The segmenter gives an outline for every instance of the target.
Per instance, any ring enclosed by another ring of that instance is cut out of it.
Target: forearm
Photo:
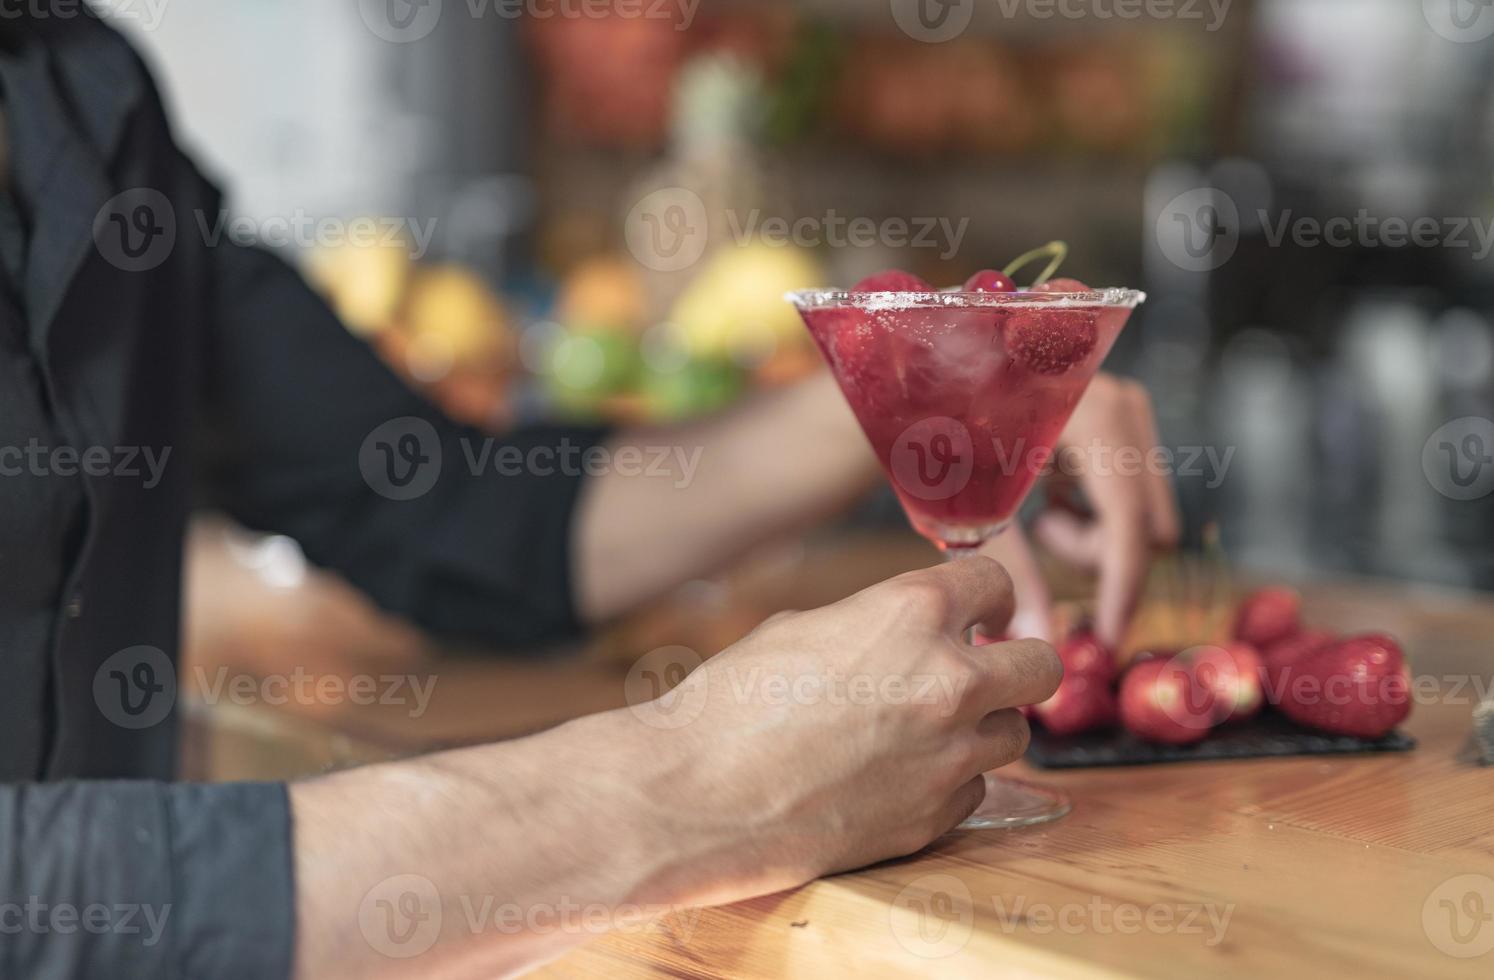
[[[1001,622],[1013,605],[1011,582],[994,563],[980,558],[907,574],[823,609],[777,617],[692,672],[665,702],[600,713],[524,740],[354,771],[292,787],[298,935],[296,971],[301,978],[402,976],[491,977],[522,971],[611,928],[643,928],[666,910],[731,902],[790,888],[819,876],[911,853],[956,825],[978,805],[986,789],[981,773],[1021,756],[1028,730],[1015,706],[1046,700],[1056,688],[1063,669],[1051,647],[1034,642],[1004,644],[980,655],[957,639],[971,623]],[[744,679],[755,675],[799,685],[829,677],[879,678],[906,686],[932,678],[945,694],[932,699],[807,697],[785,704]]]
[[[876,465],[870,451],[828,372],[796,386],[760,397],[728,413],[685,426],[624,432],[609,446],[614,455],[625,447],[675,447],[668,476],[625,475],[616,467],[590,483],[579,508],[573,541],[576,602],[584,620],[602,620],[644,602],[691,578],[708,573],[762,539],[804,525],[843,505],[875,483]]]
[[[726,847],[684,821],[690,808],[669,803],[688,780],[686,755],[639,744],[639,726],[622,712],[588,717],[532,738],[355,770],[292,787],[298,922],[297,977],[320,978],[408,975],[414,965],[422,975],[489,978],[528,969],[621,922],[653,923],[669,908],[708,899],[706,883],[742,876],[725,866]]]

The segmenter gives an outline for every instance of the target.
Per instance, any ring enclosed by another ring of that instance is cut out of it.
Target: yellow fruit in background
[[[743,246],[727,245],[713,255],[677,301],[670,318],[693,357],[710,358],[730,357],[755,362],[771,356],[778,350],[808,344],[807,334],[797,311],[782,298],[787,291],[813,287],[822,281],[823,272],[806,250],[790,245],[779,246],[757,241]]]
[[[634,332],[640,332],[646,325],[647,296],[643,282],[636,266],[620,256],[607,256],[586,261],[577,266],[565,279],[557,303],[556,315],[560,322],[567,324],[585,324],[603,328],[619,328]]]
[[[500,301],[477,274],[462,266],[451,263],[420,267],[411,286],[404,310],[403,325],[410,338],[412,353],[434,368],[443,363],[453,366],[501,368],[511,362],[514,340],[508,315]]]
[[[364,337],[375,334],[393,325],[410,279],[411,269],[410,248],[402,243],[385,245],[357,246],[347,244],[319,248],[311,252],[306,260],[305,271],[308,281],[326,297],[339,317],[351,332]]]

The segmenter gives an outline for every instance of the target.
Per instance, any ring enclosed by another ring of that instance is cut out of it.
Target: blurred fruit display
[[[417,361],[418,373],[428,379],[438,378],[453,366],[500,372],[510,369],[513,359],[513,343],[507,313],[499,299],[475,273],[458,264],[436,264],[418,268],[405,303],[402,326],[409,337],[412,355]]]
[[[510,386],[516,367],[516,336],[512,319],[501,300],[475,272],[456,264],[415,265],[407,247],[397,245],[366,247],[346,245],[319,249],[308,255],[305,270],[308,280],[323,294],[350,331],[369,340],[384,360],[413,387],[427,395],[454,419],[494,429],[511,423]]]
[[[683,419],[724,408],[751,387],[790,383],[817,369],[819,362],[791,307],[782,301],[783,293],[820,280],[821,268],[803,249],[758,243],[719,249],[701,263],[672,309],[659,320],[644,315],[643,268],[620,255],[603,256],[580,263],[562,282],[555,307],[555,331],[542,337],[537,363],[553,407],[565,416],[623,421]]]
[[[394,325],[411,276],[410,247],[400,243],[362,247],[349,245],[316,249],[308,254],[304,271],[308,280],[326,298],[344,324],[354,333],[365,337],[374,335]]]
[[[438,264],[416,268],[397,329],[380,334],[380,349],[395,367],[455,419],[483,427],[500,428],[513,422],[508,390],[516,368],[516,337],[512,320],[500,299],[475,272],[456,264]]]
[[[684,199],[699,211],[690,244],[698,257],[680,264],[655,261],[630,239],[630,252],[579,263],[565,275],[555,313],[559,328],[540,359],[552,403],[566,414],[620,420],[685,418],[723,408],[753,384],[789,382],[814,369],[816,362],[798,319],[782,295],[820,280],[823,271],[804,248],[785,242],[742,237],[731,230],[774,198],[773,189],[758,162],[758,139],[767,113],[763,71],[739,53],[742,42],[694,55],[675,80],[670,118],[670,153],[632,186],[624,201],[656,201],[660,193]]]
[[[804,248],[759,243],[715,249],[689,274],[679,300],[661,316],[650,312],[643,267],[623,253],[607,253],[577,263],[558,285],[550,320],[538,321],[522,332],[500,297],[474,271],[455,263],[412,265],[403,250],[332,249],[312,255],[307,275],[346,319],[350,329],[367,338],[398,373],[456,419],[487,428],[502,428],[516,422],[516,385],[524,368],[534,376],[545,414],[574,419],[628,422],[687,419],[726,407],[752,387],[789,384],[818,369],[819,361],[783,293],[820,281],[824,271]]]
[[[811,343],[794,308],[783,300],[786,292],[822,281],[823,271],[804,249],[788,244],[771,244],[758,240],[722,249],[708,259],[677,301],[668,319],[678,329],[689,355],[696,358],[732,358],[743,364],[759,364],[780,351],[811,350]]]
[[[839,180],[839,161],[867,150],[937,168],[967,160],[1090,158],[1110,164],[1186,145],[1206,112],[1214,85],[1205,45],[1164,31],[1048,32],[1009,37],[975,31],[949,44],[925,45],[859,18],[808,16],[804,5],[776,0],[688,10],[681,4],[640,17],[637,4],[592,4],[584,16],[562,16],[561,0],[541,0],[522,26],[540,89],[537,183],[546,202],[535,235],[544,272],[523,284],[522,321],[480,275],[458,264],[416,264],[405,247],[323,249],[308,257],[307,274],[353,332],[369,339],[400,374],[461,420],[498,428],[537,414],[623,422],[686,418],[726,406],[753,388],[791,383],[820,368],[820,360],[783,293],[847,277],[847,254],[741,232],[748,215],[794,216],[805,187]],[[661,188],[689,190],[705,210],[707,235],[699,259],[681,268],[651,267],[626,247],[625,222],[633,206]],[[848,197],[875,202],[886,168],[856,169]]]
[[[571,270],[562,285],[556,304],[556,317],[560,322],[579,325],[587,324],[623,330],[640,335],[647,325],[647,297],[635,265],[622,255],[606,255],[584,261]]]
[[[540,363],[545,389],[556,413],[566,417],[588,420],[612,418],[621,420],[636,416],[639,412],[633,404],[641,367],[640,351],[635,337],[622,330],[580,323],[560,331],[548,345]]]
[[[732,362],[720,360],[693,360],[675,368],[651,369],[645,374],[642,392],[644,409],[649,418],[663,421],[679,420],[718,411],[733,403],[747,389],[747,379],[744,371]]]

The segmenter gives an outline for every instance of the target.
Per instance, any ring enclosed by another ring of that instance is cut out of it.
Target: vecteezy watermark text
[[[1424,901],[1422,915],[1423,928],[1429,942],[1445,955],[1459,959],[1473,959],[1485,956],[1494,950],[1494,878],[1476,873],[1466,873],[1451,877],[1441,883],[1429,893]]]
[[[1244,236],[1259,235],[1267,247],[1361,249],[1437,248],[1467,252],[1474,261],[1485,261],[1494,251],[1494,222],[1484,217],[1460,215],[1382,216],[1360,207],[1354,213],[1328,216],[1302,215],[1289,208],[1274,211],[1266,207],[1243,210],[1231,195],[1216,187],[1198,187],[1173,196],[1157,214],[1154,231],[1161,253],[1177,268],[1192,272],[1209,272],[1223,267],[1234,256]]]
[[[257,676],[230,673],[227,667],[220,667],[210,675],[204,666],[196,665],[193,669],[197,695],[205,703],[211,705],[226,703],[242,706],[257,705],[282,706],[290,704],[307,706],[352,704],[358,706],[386,705],[409,706],[409,718],[420,718],[426,713],[437,680],[436,676],[421,677],[413,674],[359,674],[348,676],[312,673],[298,666],[288,674]]]
[[[211,672],[202,665],[194,665],[191,675],[195,697],[205,705],[332,706],[406,706],[410,717],[419,719],[427,712],[437,681],[436,675],[398,674],[319,675],[299,666],[288,673],[234,674],[222,665]],[[141,645],[120,650],[104,660],[96,670],[93,687],[96,704],[105,718],[121,728],[138,731],[161,723],[172,714],[178,699],[177,667],[160,647]]]
[[[987,901],[1001,931],[1009,935],[1023,929],[1039,936],[1059,934],[1134,935],[1144,933],[1200,937],[1201,945],[1212,948],[1224,941],[1236,905],[1201,902],[1161,902],[1145,904],[1112,901],[1096,894],[1086,900],[1058,903],[1032,902],[1025,896],[994,895]],[[901,889],[889,908],[889,924],[895,940],[910,953],[928,959],[940,959],[960,953],[972,937],[977,907],[986,907],[987,900],[977,900],[964,880],[955,874],[941,873],[919,876]]]
[[[1494,5],[1487,0],[1423,0],[1423,12],[1427,23],[1435,33],[1447,40],[1459,43],[1478,43],[1494,35]]]
[[[142,487],[153,490],[161,481],[171,453],[171,447],[125,446],[91,446],[81,449],[71,446],[49,446],[32,436],[24,446],[0,446],[0,477],[73,477],[81,475],[102,478],[137,479],[143,477]]]
[[[879,705],[926,705],[947,718],[959,709],[969,678],[936,672],[878,674],[842,671],[834,668],[786,673],[733,665],[714,675],[697,669],[704,662],[696,652],[685,646],[666,646],[652,651],[634,662],[625,680],[625,699],[636,718],[651,727],[669,730],[683,727],[701,716],[711,689],[723,692],[733,703],[773,707],[824,704],[840,707],[867,707]]]
[[[488,438],[475,443],[469,440],[462,440],[463,455],[470,473],[475,476],[489,470],[500,476],[510,477],[527,474],[543,477],[555,475],[598,477],[614,471],[620,476],[670,480],[674,489],[684,489],[692,483],[704,450],[701,445],[690,449],[680,445],[624,446],[613,449],[601,446],[580,447],[564,438],[557,447],[539,446],[523,449]]]
[[[1027,445],[1024,439],[1017,439],[1009,447],[999,438],[993,440],[993,451],[1002,472],[1011,473],[1025,470],[1045,476],[1055,473],[1076,477],[1084,474],[1128,476],[1152,475],[1203,479],[1206,488],[1215,489],[1223,483],[1236,452],[1236,447],[1185,445],[1175,447],[1157,446],[1144,449],[1139,446],[1112,446],[1097,438],[1086,445],[1070,445],[1052,449]]]
[[[1062,19],[1066,20],[1127,21],[1145,20],[1187,22],[1202,21],[1206,32],[1216,32],[1223,27],[1234,0],[995,0],[1002,15],[1008,19],[1023,15],[1039,20]]]
[[[1133,935],[1143,933],[1189,935],[1201,936],[1203,946],[1212,947],[1222,942],[1235,909],[1233,904],[1219,905],[1211,903],[1153,903],[1145,905],[1127,902],[1112,902],[1100,896],[1091,896],[1087,902],[1072,902],[1055,905],[1044,903],[1029,903],[1023,895],[1009,901],[999,895],[992,898],[993,911],[1002,930],[1010,935],[1020,928],[1038,935],[1064,934],[1075,935],[1084,933]]]
[[[983,464],[1006,476],[1029,474],[1034,478],[1055,473],[1076,477],[1084,475],[1136,477],[1146,474],[1177,478],[1199,478],[1212,490],[1223,484],[1235,454],[1235,447],[1191,446],[1167,447],[1111,446],[1096,438],[1085,445],[1069,445],[1057,449],[1020,438],[1009,442],[998,437],[991,440],[988,452],[979,454]],[[968,428],[956,418],[934,416],[909,425],[894,443],[890,455],[890,472],[899,489],[923,500],[946,500],[964,491],[976,469],[976,444]]]
[[[595,19],[658,20],[670,23],[679,31],[687,30],[693,22],[700,0],[463,0],[460,4],[453,0],[357,0],[361,17],[369,30],[383,40],[395,43],[418,41],[432,33],[440,23],[445,9],[459,10],[473,21],[490,16],[510,20],[522,18],[530,21]]]
[[[173,255],[180,236],[195,232],[206,247],[235,246],[397,248],[405,251],[416,261],[426,254],[434,238],[438,219],[407,216],[319,217],[299,209],[289,214],[255,218],[222,211],[193,210],[191,223],[181,218],[169,197],[152,187],[134,187],[121,192],[102,204],[95,216],[92,231],[97,252],[110,264],[126,272],[145,272],[158,268]]]
[[[82,906],[69,902],[49,902],[39,896],[31,895],[24,902],[14,901],[0,902],[0,935],[40,934],[61,935],[74,935],[80,932],[96,935],[141,936],[140,945],[153,948],[160,940],[171,911],[171,904],[157,906],[146,903],[90,903]]]
[[[1257,210],[1256,215],[1267,243],[1275,249],[1288,240],[1302,249],[1324,246],[1335,248],[1398,248],[1405,247],[1471,249],[1474,260],[1483,261],[1494,249],[1494,222],[1482,218],[1465,216],[1404,218],[1395,216],[1379,217],[1362,208],[1352,216],[1338,216],[1325,219],[1296,215],[1288,208],[1273,218],[1267,210]]]
[[[857,249],[875,248],[937,250],[940,259],[947,260],[958,254],[972,219],[938,216],[849,216],[831,208],[820,214],[774,215],[755,208],[744,212],[729,208],[724,215],[726,235],[738,247],[758,243],[773,247]],[[630,251],[645,267],[663,272],[681,271],[702,260],[712,239],[712,220],[700,195],[684,187],[666,187],[650,192],[631,209],[625,222],[625,237]]]
[[[435,217],[424,219],[409,217],[359,217],[351,219],[315,216],[298,208],[292,214],[259,218],[233,215],[224,209],[211,216],[202,211],[195,212],[194,217],[203,241],[210,247],[218,247],[226,240],[233,244],[248,247],[263,245],[276,248],[293,246],[302,248],[351,246],[357,248],[386,247],[407,249],[411,260],[419,260],[426,254],[434,237],[437,221]]]
[[[1392,675],[1370,679],[1361,679],[1349,674],[1332,675],[1324,678],[1301,672],[1289,666],[1265,679],[1263,685],[1269,700],[1274,703],[1289,699],[1302,704],[1324,704],[1336,706],[1390,704],[1403,704],[1408,700],[1417,705],[1477,706],[1494,694],[1494,686],[1486,676],[1471,674],[1426,674]]]
[[[155,30],[161,23],[170,0],[58,0],[0,0],[0,21],[15,20],[24,17],[36,20],[70,20],[82,16],[98,15],[103,18],[134,22],[147,31]]]
[[[1478,416],[1466,416],[1446,423],[1433,432],[1424,445],[1422,457],[1423,471],[1430,485],[1444,496],[1456,501],[1474,501],[1494,493],[1494,420]]]
[[[1218,32],[1226,22],[1233,0],[998,0],[987,8],[1007,20],[1026,18],[1038,21],[1057,19],[1076,21],[1161,21],[1202,23],[1207,32]],[[890,0],[892,18],[903,32],[913,39],[931,44],[951,41],[964,35],[973,23],[979,0]]]
[[[579,902],[565,895],[547,902],[517,903],[491,895],[465,893],[455,896],[459,923],[469,934],[597,936],[608,933],[641,934],[666,931],[684,941],[690,937],[701,913],[699,909],[665,904],[622,903],[617,905]],[[394,959],[408,959],[429,951],[441,934],[451,906],[433,881],[417,873],[390,876],[374,885],[364,896],[358,909],[359,928],[372,950]]]
[[[479,440],[464,436],[457,441],[468,476],[476,478],[491,473],[500,477],[600,477],[610,473],[625,477],[669,481],[675,489],[684,489],[693,483],[704,452],[704,446],[659,445],[583,446],[563,437],[558,443],[521,447],[490,436]],[[390,420],[369,433],[361,446],[358,463],[366,483],[378,494],[392,500],[412,500],[430,491],[440,477],[447,454],[433,425],[428,420],[413,416]]]
[[[761,209],[754,209],[743,215],[733,210],[726,213],[732,239],[738,245],[745,245],[755,240],[774,247],[890,248],[938,249],[939,258],[948,260],[958,253],[970,223],[970,217],[965,217],[956,222],[946,217],[893,217],[877,220],[867,217],[847,217],[830,208],[822,215],[804,215],[791,219],[780,216],[763,216]]]

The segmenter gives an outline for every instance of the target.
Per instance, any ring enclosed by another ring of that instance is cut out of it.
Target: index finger
[[[975,658],[984,675],[984,685],[980,690],[982,697],[979,707],[987,712],[1039,703],[1053,696],[1062,679],[1064,671],[1061,661],[1052,645],[1044,641],[1029,638],[984,646],[975,651]]]
[[[1151,491],[1145,465],[1137,473],[1121,472],[1118,460],[1108,467],[1087,466],[1080,478],[1100,528],[1099,584],[1096,621],[1096,632],[1103,643],[1114,644],[1119,642],[1142,591],[1150,554]],[[1107,442],[1114,447],[1133,447],[1143,453],[1151,444],[1134,416],[1116,416],[1112,422],[1113,429]]]
[[[1047,584],[1022,528],[1015,523],[982,546],[981,553],[1000,562],[1012,579],[1014,591],[1014,610],[1009,622],[977,624],[984,634],[993,638],[1000,637],[1002,628],[1007,628],[1013,637],[1034,637],[1046,640],[1052,640],[1052,603]]]
[[[1120,643],[1144,587],[1150,555],[1150,549],[1144,526],[1136,521],[1123,520],[1102,525],[1102,553],[1099,566],[1099,582],[1095,625],[1098,638],[1105,644],[1114,646]]]
[[[942,617],[946,629],[961,634],[978,625],[994,630],[1004,628],[1011,618],[1015,607],[1015,592],[1012,578],[1002,564],[984,555],[973,551],[963,553],[942,565],[928,569],[919,574],[928,576],[942,592]]]

